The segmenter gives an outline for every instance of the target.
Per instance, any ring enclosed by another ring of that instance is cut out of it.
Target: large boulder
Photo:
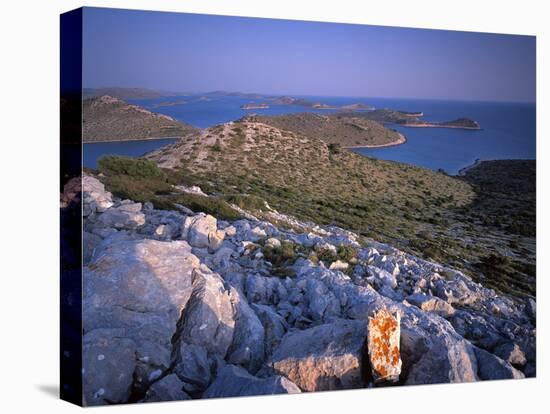
[[[304,391],[315,391],[358,388],[365,386],[362,370],[364,360],[366,353],[367,323],[363,321],[344,320],[340,319],[330,323],[299,331],[290,332],[286,334],[281,343],[272,356],[272,364],[276,373],[286,376]]]
[[[128,229],[132,230],[144,225],[145,223],[145,216],[141,211],[141,203],[137,203],[133,204],[125,204],[115,208],[114,207],[107,210],[97,218],[97,223],[103,227],[122,229]]]
[[[98,247],[90,264],[84,268],[83,281],[83,331],[85,335],[99,329],[105,332],[105,341],[114,340],[130,340],[134,345],[131,362],[121,358],[120,363],[126,363],[134,376],[136,389],[145,391],[152,382],[171,366],[172,341],[182,310],[191,296],[193,269],[199,266],[199,261],[191,252],[191,248],[185,241],[165,242],[135,239],[119,234],[104,239]],[[92,348],[84,348],[84,359],[88,358]],[[109,333],[117,336],[109,337]]]
[[[192,396],[205,390],[211,381],[211,366],[206,349],[203,347],[184,342],[180,342],[179,347],[176,353],[174,371],[182,382],[182,388]]]
[[[187,240],[191,246],[199,248],[207,248],[211,251],[216,251],[222,244],[225,234],[222,230],[217,230],[217,221],[215,217],[202,213],[200,213],[194,216],[189,216],[185,218],[182,229],[182,238]]]
[[[104,185],[100,181],[93,177],[86,175],[82,175],[82,199],[83,215],[86,216],[90,215],[96,212],[101,213],[105,211],[113,206],[112,195],[110,192],[105,191]]]
[[[514,368],[512,365],[498,357],[486,351],[476,347],[474,347],[475,355],[477,359],[478,375],[481,380],[512,379],[518,379],[525,378],[525,375],[520,371]]]
[[[135,355],[136,345],[133,340],[123,337],[123,330],[117,329],[98,329],[86,334],[83,338],[83,395],[84,405],[91,406],[126,402],[132,393],[133,376],[136,365]]]
[[[246,368],[249,372],[254,373],[260,369],[265,356],[265,349],[264,340],[265,332],[262,324],[257,316],[247,303],[245,296],[236,289],[231,288],[231,301],[234,308],[236,317],[234,334],[232,343],[228,351],[228,362]]]
[[[242,368],[232,365],[227,365],[220,370],[215,380],[205,392],[202,397],[205,398],[219,398],[241,396],[284,394],[299,393],[300,389],[296,385],[286,378],[278,375],[265,378],[254,377]]]
[[[209,355],[216,354],[223,358],[225,357],[233,339],[233,333],[235,325],[235,316],[229,293],[225,288],[223,280],[218,274],[214,273],[205,266],[201,265],[193,271],[191,296],[183,312],[181,324],[177,340],[205,348]]]
[[[498,347],[494,349],[494,354],[516,367],[524,367],[527,361],[525,354],[519,345],[515,343],[511,342],[507,342],[498,346]]]
[[[266,305],[252,304],[252,308],[258,317],[264,328],[264,334],[265,352],[266,356],[271,355],[273,351],[279,344],[288,329],[288,324],[285,319],[270,307]]]
[[[453,382],[471,382],[477,380],[477,368],[476,359],[471,344],[455,332],[449,322],[439,316],[423,312],[414,307],[401,307],[402,314],[401,323],[401,357],[403,361],[403,373],[402,377],[407,385],[416,384],[429,384]]]
[[[150,386],[141,402],[153,402],[170,401],[187,400],[191,397],[182,390],[183,384],[175,374],[170,374],[157,381]]]

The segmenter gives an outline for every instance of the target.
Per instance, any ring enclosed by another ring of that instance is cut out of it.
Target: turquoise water
[[[534,159],[536,155],[536,104],[421,100],[367,98],[303,97],[309,100],[338,106],[360,102],[372,105],[378,108],[389,108],[407,111],[422,111],[427,121],[444,121],[463,117],[467,117],[478,121],[482,129],[478,131],[440,128],[410,128],[388,125],[406,136],[408,142],[398,146],[375,149],[355,149],[358,153],[368,156],[418,165],[436,170],[441,168],[451,174],[479,159]],[[263,102],[267,99],[251,99],[239,97],[217,96],[210,96],[207,101],[196,95],[130,101],[151,110],[168,115],[176,119],[201,128],[238,119],[249,113],[272,115],[301,112],[331,113],[337,110],[315,110],[300,106],[272,106],[268,109],[244,110],[240,109],[241,105],[252,102]],[[104,154],[112,154],[138,156],[172,142],[174,140],[155,140],[88,144],[84,144],[84,165],[93,168],[98,157]],[[185,104],[170,106],[155,106],[161,102],[173,102],[186,100]]]

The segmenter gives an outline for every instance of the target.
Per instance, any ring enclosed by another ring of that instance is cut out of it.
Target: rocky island
[[[83,130],[83,142],[117,141],[150,139],[172,137],[183,137],[198,133],[198,129],[184,123],[175,120],[169,116],[149,111],[139,106],[129,104],[123,100],[107,95],[94,98],[86,99],[82,102]]]
[[[269,107],[270,106],[266,103],[247,103],[249,104],[244,104],[240,106],[240,108],[245,110],[262,109],[268,109]]]
[[[422,112],[410,112],[398,111],[390,109],[375,109],[377,110],[359,113],[355,115],[347,115],[348,116],[358,116],[386,124],[388,123],[406,127],[415,127],[426,128],[430,127],[449,128],[454,128],[470,130],[479,130],[480,126],[477,122],[468,118],[459,118],[454,120],[441,122],[429,122],[420,118],[424,115]],[[346,116],[344,112],[342,115]]]

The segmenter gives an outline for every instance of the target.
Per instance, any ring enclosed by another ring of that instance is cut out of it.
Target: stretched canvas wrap
[[[463,382],[532,377],[536,376],[536,170],[535,37],[527,36],[83,7],[61,15],[61,398],[87,406]]]

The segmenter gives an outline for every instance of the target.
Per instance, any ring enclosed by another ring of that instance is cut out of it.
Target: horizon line
[[[169,93],[173,96],[198,95],[205,95],[223,92],[227,94],[234,94],[261,95],[267,97],[281,97],[285,96],[294,97],[340,98],[376,99],[422,100],[429,101],[445,101],[468,102],[501,103],[536,104],[537,100],[505,100],[483,99],[451,98],[419,97],[376,96],[356,95],[320,95],[293,93],[279,93],[249,92],[227,89],[214,89],[206,91],[179,91],[169,90],[162,88],[157,88],[130,86],[83,86],[81,90],[88,89],[137,89],[146,90],[159,93]],[[147,99],[155,99],[153,98],[144,98]]]

